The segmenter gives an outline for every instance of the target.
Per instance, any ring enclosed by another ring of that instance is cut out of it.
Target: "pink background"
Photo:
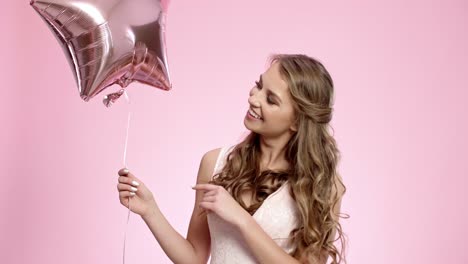
[[[3,1],[0,15],[1,35],[1,141],[0,263],[122,263],[123,245],[128,210],[118,202],[117,171],[121,168],[128,110],[133,111],[127,156],[128,166],[152,191],[170,223],[185,237],[193,206],[194,193],[192,189],[201,157],[208,150],[236,142],[247,132],[242,122],[247,109],[248,92],[258,75],[265,70],[267,57],[272,53],[305,53],[322,61],[334,78],[336,93],[335,113],[332,123],[343,158],[339,168],[348,189],[341,211],[352,216],[342,222],[349,244],[347,257],[350,263],[467,263],[466,237],[467,201],[467,141],[468,5],[466,1],[330,1],[205,1],[173,0],[170,5],[167,23],[168,58],[174,89],[168,92],[133,83],[128,89],[132,102],[129,106],[123,99],[108,110],[101,102],[104,92],[86,103],[80,99],[71,71],[58,42],[27,1]],[[171,263],[139,216],[131,214],[127,232],[126,263]],[[106,91],[115,91],[119,87],[113,86]]]

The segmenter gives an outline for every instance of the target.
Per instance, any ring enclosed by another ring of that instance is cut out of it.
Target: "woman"
[[[320,62],[313,58],[303,55],[274,55],[268,70],[262,74],[252,89],[248,101],[250,106],[243,124],[252,132],[241,142],[233,146],[215,149],[208,152],[202,158],[197,178],[195,204],[189,226],[187,238],[182,237],[167,221],[159,209],[151,193],[144,184],[126,169],[120,170],[118,187],[120,202],[127,208],[131,197],[131,210],[142,217],[169,258],[175,263],[206,263],[211,254],[211,263],[296,263],[325,264],[330,256],[333,263],[346,262],[344,256],[345,242],[339,219],[341,201],[346,189],[337,171],[337,165],[340,157],[335,140],[329,133],[333,101],[333,82],[328,72]],[[341,253],[333,242],[340,239]]]

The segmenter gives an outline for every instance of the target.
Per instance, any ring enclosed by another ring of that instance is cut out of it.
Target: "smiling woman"
[[[202,158],[197,178],[195,202],[187,236],[183,238],[167,221],[159,209],[151,193],[140,180],[127,171],[120,171],[119,186],[121,203],[128,208],[129,203],[125,198],[132,197],[132,211],[140,214],[169,258],[175,263],[206,263],[211,254],[211,263],[296,263],[325,264],[329,256],[334,264],[346,262],[344,237],[339,220],[341,200],[346,190],[337,169],[340,154],[335,141],[328,131],[332,113],[333,85],[331,77],[320,62],[305,55],[277,55],[272,58],[272,64],[251,89],[248,100],[250,106],[243,123],[252,132],[238,144],[208,151]],[[341,242],[341,251],[334,245],[336,233]],[[138,189],[134,182],[139,182]]]
[[[230,148],[223,148],[219,156],[214,175],[210,183],[223,187],[252,217],[230,223],[238,227],[238,232],[232,231],[214,214],[208,215],[211,235],[213,239],[212,252],[214,263],[230,263],[229,255],[244,263],[271,263],[276,262],[287,263],[292,260],[281,254],[285,252],[304,263],[325,263],[329,255],[334,263],[345,262],[345,239],[339,220],[341,201],[346,189],[337,171],[340,154],[336,142],[329,132],[333,100],[333,83],[331,77],[323,65],[316,59],[303,55],[277,55],[272,57],[272,64],[250,91],[248,100],[250,107],[244,121],[245,127],[252,131],[242,142]],[[341,243],[341,253],[334,244],[336,233]]]

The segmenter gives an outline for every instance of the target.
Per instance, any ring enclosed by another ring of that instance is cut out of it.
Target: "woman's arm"
[[[170,224],[164,216],[157,205],[154,205],[153,210],[149,213],[145,215],[142,215],[142,218],[149,228],[165,253],[170,258],[172,262],[177,263],[183,264],[187,263],[194,263],[193,259],[196,259],[196,253],[194,248],[189,241],[188,241],[177,232]]]
[[[197,190],[194,207],[188,230],[187,239],[181,236],[170,224],[164,216],[157,205],[155,204],[152,210],[147,214],[141,216],[151,231],[163,250],[173,263],[180,264],[206,263],[209,257],[210,243],[210,236],[206,216],[199,216],[200,209],[197,205],[203,194]],[[197,183],[205,183],[209,181],[220,149],[216,149],[206,153],[201,160],[197,178]]]

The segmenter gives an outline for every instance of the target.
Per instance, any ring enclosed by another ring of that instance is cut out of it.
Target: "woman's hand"
[[[151,211],[156,205],[153,195],[149,189],[145,185],[142,181],[138,179],[131,173],[125,168],[118,171],[118,175],[119,175],[117,187],[119,194],[120,203],[127,208],[129,207],[129,198],[130,200],[130,210],[138,215],[143,216],[151,212]]]
[[[231,195],[230,193],[221,186],[210,184],[196,184],[192,189],[204,191],[204,195],[200,203],[199,202],[199,206],[205,209],[209,212],[214,212],[220,217],[227,222],[237,227],[241,225],[250,214],[243,208],[240,205]]]

